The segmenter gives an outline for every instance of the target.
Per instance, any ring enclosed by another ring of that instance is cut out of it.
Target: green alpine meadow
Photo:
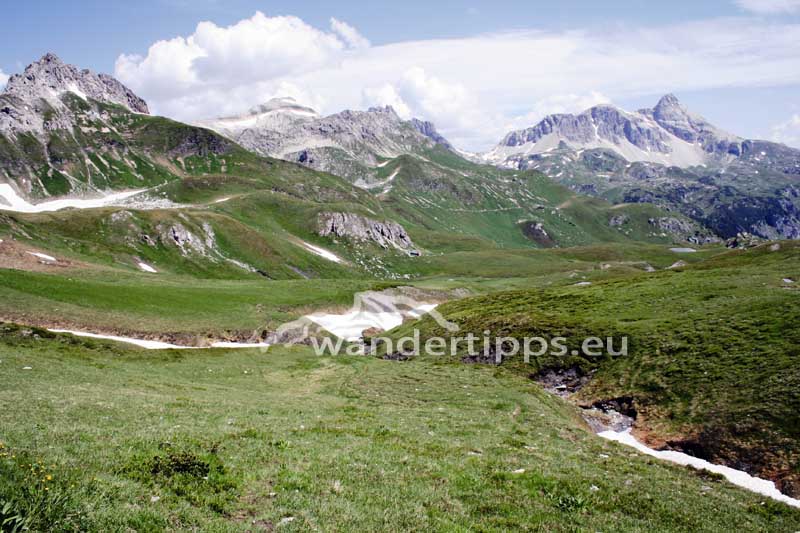
[[[795,1],[737,0],[645,6],[575,1],[560,15],[544,2],[454,5],[297,2],[288,8],[251,1],[190,3],[147,0],[136,6],[35,2],[6,12],[0,55],[0,532],[795,532],[800,531],[800,121],[799,108],[800,7]]]

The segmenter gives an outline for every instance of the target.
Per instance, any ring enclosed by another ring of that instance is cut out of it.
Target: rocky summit
[[[608,105],[597,106],[576,115],[564,114],[548,116],[533,127],[509,133],[493,150],[482,155],[482,160],[506,168],[539,170],[577,191],[601,197],[616,203],[651,203],[685,214],[726,238],[748,231],[765,238],[800,238],[800,205],[797,194],[797,181],[800,176],[800,151],[781,144],[765,141],[744,139],[721,130],[702,117],[690,111],[672,94],[661,97],[654,108],[630,112]]]
[[[89,99],[104,103],[118,105],[137,113],[149,113],[147,103],[113,77],[105,74],[98,74],[86,69],[80,70],[75,66],[63,63],[55,54],[48,53],[39,60],[29,65],[23,73],[12,75],[0,96],[0,133],[11,134],[26,132],[42,135],[46,130],[67,129],[71,124],[70,118],[64,113],[65,105],[63,101],[64,94],[69,93],[85,101]]]
[[[368,184],[377,181],[375,168],[384,161],[405,154],[417,154],[438,144],[452,150],[450,143],[439,134],[432,123],[415,119],[408,121],[402,120],[391,106],[370,108],[366,111],[347,110],[328,116],[321,116],[313,109],[299,105],[293,98],[276,98],[239,116],[199,121],[198,125],[207,127],[229,137],[245,147],[262,155],[298,162],[312,168],[333,173],[359,183]]]
[[[577,115],[565,114],[549,115],[533,127],[509,133],[495,149],[483,155],[485,160],[499,164],[516,165],[521,156],[545,153],[563,145],[575,150],[586,149],[607,149],[630,161],[644,161],[685,168],[706,164],[712,161],[725,161],[742,154],[744,140],[716,128],[703,118],[688,111],[674,95],[669,94],[661,98],[655,107],[631,113],[610,105],[595,106]]]

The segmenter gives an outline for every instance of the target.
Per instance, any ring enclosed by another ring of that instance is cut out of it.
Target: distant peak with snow
[[[198,121],[197,125],[211,129],[230,137],[236,137],[244,131],[253,129],[270,130],[281,130],[290,126],[295,123],[314,119],[320,117],[314,109],[300,104],[292,97],[273,98],[262,104],[252,107],[246,112],[241,114]]]
[[[490,163],[501,164],[513,157],[540,154],[564,145],[575,150],[586,149],[609,149],[631,162],[642,161],[680,167],[690,167],[704,164],[711,158],[736,156],[742,139],[713,126],[701,116],[693,114],[672,94],[667,94],[660,99],[654,108],[630,112],[608,104],[597,105],[578,114],[556,114],[547,116],[534,126],[507,134],[498,146],[483,156]]]
[[[239,115],[201,121],[196,124],[219,132],[251,150],[262,155],[298,162],[312,168],[346,177],[356,183],[380,182],[377,169],[380,162],[406,154],[418,154],[439,145],[452,150],[452,145],[438,132],[432,123],[415,119],[404,121],[391,106],[372,107],[366,110],[346,110],[322,117],[312,109],[302,105],[290,97],[274,98]]]

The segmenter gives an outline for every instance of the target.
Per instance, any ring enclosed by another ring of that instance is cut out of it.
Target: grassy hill
[[[624,397],[633,398],[639,434],[657,445],[666,443],[713,461],[724,463],[774,479],[786,491],[796,495],[800,490],[799,449],[800,373],[797,369],[800,341],[796,325],[800,322],[800,299],[795,281],[800,279],[800,246],[794,241],[763,245],[747,251],[731,251],[682,268],[598,279],[589,286],[560,285],[496,293],[449,303],[438,308],[446,317],[462,326],[459,337],[470,331],[482,337],[484,329],[496,336],[553,338],[561,335],[571,339],[570,352],[587,336],[629,337],[630,355],[616,358],[546,357],[525,365],[520,359],[504,363],[524,375],[534,374],[550,367],[576,368],[585,375],[595,371],[590,382],[573,397],[583,405]],[[393,331],[396,337],[408,334],[411,328],[421,327],[423,338],[452,335],[428,318]]]
[[[800,512],[759,497],[698,472],[649,459],[592,435],[571,406],[548,394],[529,379],[507,370],[418,360],[404,364],[367,358],[319,358],[306,348],[241,351],[156,352],[127,348],[111,343],[75,339],[7,325],[0,327],[0,401],[11,408],[0,410],[0,502],[4,519],[22,515],[30,529],[188,531],[350,530],[617,531],[792,531],[800,528]]]

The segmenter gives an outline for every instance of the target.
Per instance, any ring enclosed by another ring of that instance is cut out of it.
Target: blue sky
[[[149,101],[155,112],[186,120],[238,112],[270,97],[288,94],[325,112],[390,102],[403,113],[431,119],[459,145],[472,150],[488,149],[508,129],[528,125],[550,112],[574,112],[594,103],[610,102],[628,109],[650,106],[665,92],[674,92],[691,109],[736,134],[800,143],[800,0],[715,0],[663,3],[626,0],[613,2],[579,1],[453,1],[355,2],[219,0],[152,0],[130,3],[89,0],[71,2],[28,0],[6,11],[0,53],[0,73],[13,74],[49,50],[78,66],[115,74]],[[170,46],[151,46],[177,38]],[[201,30],[200,21],[212,22]]]

